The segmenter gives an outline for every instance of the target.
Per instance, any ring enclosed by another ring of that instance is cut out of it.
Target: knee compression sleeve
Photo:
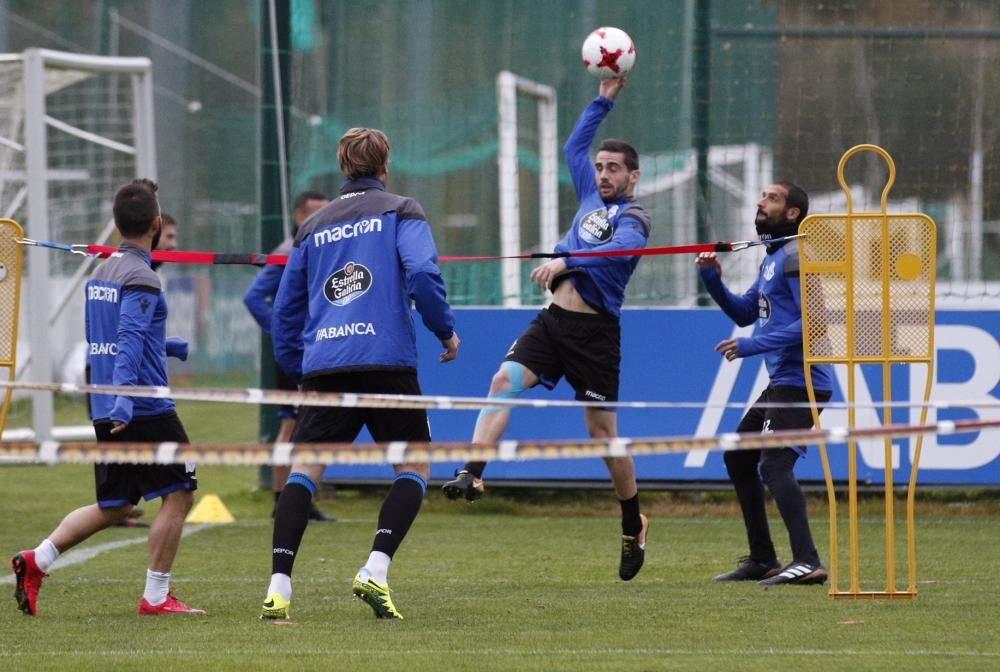
[[[510,389],[490,394],[490,398],[512,399],[518,397],[525,391],[524,378],[525,367],[517,362],[505,361],[501,365],[501,370],[505,372],[510,382]],[[485,408],[480,411],[477,422],[485,417],[507,409],[509,407],[499,406]]]

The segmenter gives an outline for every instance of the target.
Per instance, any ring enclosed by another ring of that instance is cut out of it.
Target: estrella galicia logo
[[[586,214],[581,220],[580,225],[580,236],[587,242],[593,244],[598,244],[606,242],[612,238],[612,230],[607,211],[604,207]]]
[[[324,293],[329,302],[337,306],[344,306],[363,296],[372,287],[373,279],[371,271],[362,264],[355,262],[348,262],[344,268],[336,271],[325,280]]]
[[[759,293],[758,298],[758,305],[760,325],[763,326],[769,321],[772,313],[771,304],[765,293]]]

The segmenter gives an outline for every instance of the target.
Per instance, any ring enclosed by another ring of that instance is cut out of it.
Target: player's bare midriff
[[[568,278],[558,284],[553,294],[552,304],[556,305],[568,311],[595,314],[598,312],[584,301]]]

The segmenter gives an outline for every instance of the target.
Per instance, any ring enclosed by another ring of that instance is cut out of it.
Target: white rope
[[[302,463],[331,464],[391,464],[478,461],[515,461],[660,455],[689,452],[695,450],[749,450],[800,445],[853,442],[884,437],[901,437],[945,432],[956,434],[1000,428],[1000,420],[969,420],[917,425],[894,425],[855,429],[845,428],[786,430],[763,433],[729,433],[708,437],[673,437],[519,441],[507,440],[492,445],[455,442],[364,444],[337,443],[221,444],[45,442],[40,447],[28,442],[7,442],[0,444],[0,462],[37,462],[161,464],[191,462],[199,464],[252,465]]]
[[[0,380],[0,388],[55,392],[65,394],[98,394],[133,397],[168,398],[178,400],[254,404],[313,406],[352,408],[356,407],[452,410],[478,410],[497,406],[509,408],[572,408],[665,409],[748,408],[747,402],[709,403],[702,402],[632,401],[584,401],[549,399],[529,399],[411,395],[306,392],[285,390],[263,390],[256,388],[175,388],[156,386],[80,385],[65,383],[42,383]],[[966,400],[870,402],[866,403],[830,402],[820,405],[825,409],[870,408],[926,408],[940,410],[978,408],[993,409],[1000,408],[1000,400],[979,398]],[[753,404],[761,408],[811,408],[810,402],[763,402]]]

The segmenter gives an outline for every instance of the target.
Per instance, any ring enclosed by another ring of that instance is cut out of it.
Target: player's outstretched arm
[[[628,79],[627,75],[623,75],[618,77],[613,77],[601,80],[599,87],[599,95],[614,101],[626,84]]]
[[[621,87],[621,82],[616,85],[606,85],[602,82],[600,89],[601,95],[590,102],[578,119],[564,147],[564,155],[578,196],[581,200],[591,193],[597,190],[594,167],[589,152],[598,128],[614,105],[613,99],[603,95],[606,88],[611,95],[616,96]]]
[[[714,269],[715,272],[721,275],[721,265],[718,259],[718,255],[714,252],[702,252],[697,255],[695,259],[696,266],[700,269]]]
[[[700,277],[710,295],[725,313],[739,326],[747,326],[755,322],[759,314],[758,301],[758,295],[759,277],[754,283],[743,295],[736,295],[727,288],[723,282],[720,273],[721,268],[716,260],[709,256],[700,255],[696,259]]]
[[[531,271],[530,280],[543,291],[550,289],[552,281],[556,276],[567,268],[567,264],[566,259],[561,258],[548,261],[540,265]]]

